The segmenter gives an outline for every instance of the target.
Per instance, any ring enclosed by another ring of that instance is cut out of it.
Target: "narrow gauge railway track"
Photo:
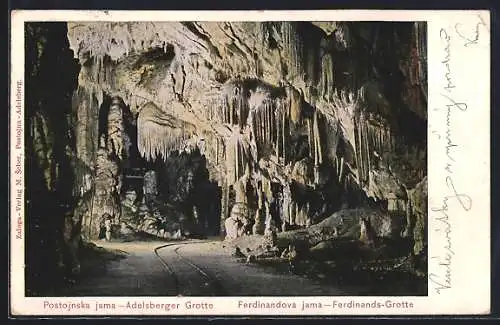
[[[159,251],[171,248],[176,258],[193,270],[204,279],[203,283],[199,286],[204,292],[208,291],[208,294],[200,294],[196,296],[225,296],[227,294],[220,282],[216,277],[212,275],[179,252],[180,248],[187,245],[203,243],[206,241],[197,241],[193,242],[171,243],[154,248],[154,253],[160,261],[173,280],[177,296],[183,296],[183,290],[186,283],[184,282],[192,282],[181,279],[190,275],[185,272],[181,275],[172,264],[175,264],[160,255]]]

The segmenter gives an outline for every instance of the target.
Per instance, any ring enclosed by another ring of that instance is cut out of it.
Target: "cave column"
[[[121,208],[119,200],[119,195],[122,185],[122,177],[119,166],[127,151],[125,138],[126,136],[123,123],[123,101],[118,97],[113,97],[109,109],[107,120],[106,129],[102,130],[98,145],[96,145],[96,153],[91,165],[95,165],[94,189],[91,196],[90,209],[88,216],[82,223],[82,232],[87,235],[88,239],[98,239],[100,235],[101,229],[106,219],[111,220],[115,223],[119,223],[121,215]],[[97,141],[97,135],[94,141]]]

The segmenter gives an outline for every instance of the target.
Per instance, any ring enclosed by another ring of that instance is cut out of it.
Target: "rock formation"
[[[67,40],[67,29],[65,24],[52,24],[35,23],[27,24],[25,37],[26,45],[25,117],[26,151],[25,167],[26,175],[26,281],[27,295],[37,295],[49,292],[52,287],[79,271],[78,251],[81,225],[78,216],[74,216],[74,210],[79,196],[93,184],[87,179],[81,178],[81,182],[76,183],[75,169],[84,170],[85,163],[76,157],[76,137],[72,112],[71,97],[77,86],[78,63],[74,59]]]

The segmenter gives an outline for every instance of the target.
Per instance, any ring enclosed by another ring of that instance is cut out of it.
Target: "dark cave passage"
[[[25,166],[27,183],[26,196],[26,288],[28,295],[44,292],[52,287],[55,281],[61,281],[72,272],[73,260],[73,251],[66,245],[79,230],[68,229],[66,225],[70,223],[76,199],[73,188],[76,176],[74,166],[79,163],[74,154],[76,144],[74,131],[72,127],[71,96],[76,87],[79,70],[79,64],[74,58],[67,39],[67,27],[65,23],[33,23],[26,26],[26,62],[25,66],[26,94],[25,114],[26,122],[25,142],[26,148]]]

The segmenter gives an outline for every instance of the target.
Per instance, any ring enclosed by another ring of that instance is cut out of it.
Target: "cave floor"
[[[243,260],[231,256],[231,247],[218,239],[204,240],[170,241],[149,241],[113,242],[99,241],[93,242],[102,250],[120,252],[122,257],[94,262],[99,267],[87,269],[75,283],[58,290],[55,296],[297,296],[394,295],[408,294],[413,295],[418,291],[408,290],[406,282],[396,278],[383,280],[377,279],[369,282],[358,280],[347,283],[338,280],[338,276],[313,265],[315,276],[292,274],[283,263],[262,263],[248,264]],[[393,286],[402,288],[395,291],[386,289]],[[318,276],[331,273],[331,277]]]
[[[206,241],[166,242],[157,241],[117,242],[96,241],[95,245],[111,250],[119,250],[127,253],[123,258],[106,261],[99,274],[83,274],[77,282],[60,290],[58,296],[208,296],[273,296],[310,295],[314,296],[329,295],[344,295],[348,294],[335,287],[304,277],[292,274],[284,274],[274,268],[247,264],[239,261],[229,255],[220,240],[210,240]],[[163,245],[173,245],[162,248]]]

